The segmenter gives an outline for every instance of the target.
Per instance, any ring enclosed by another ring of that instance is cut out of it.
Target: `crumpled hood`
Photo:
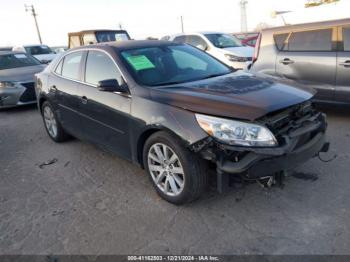
[[[303,102],[312,98],[315,92],[313,90],[300,87],[296,87],[281,83],[271,78],[262,76],[255,76],[249,73],[245,73],[240,70],[234,73],[209,79],[182,84],[167,86],[151,90],[151,99],[158,102],[182,108],[193,112],[211,115],[252,121],[272,112]]]
[[[241,47],[232,47],[220,49],[223,53],[231,53],[236,56],[243,57],[253,57],[254,52],[254,48],[247,46],[243,46]]]
[[[35,81],[34,80],[34,75],[44,70],[46,66],[42,65],[37,65],[35,66],[31,66],[15,68],[12,69],[0,70],[0,81],[25,82]]]

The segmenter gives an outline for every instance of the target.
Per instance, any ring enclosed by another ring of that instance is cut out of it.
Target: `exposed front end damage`
[[[238,175],[245,179],[256,179],[275,178],[276,174],[292,170],[297,166],[307,161],[321,152],[327,152],[330,144],[326,141],[325,134],[327,126],[326,121],[326,116],[322,113],[315,110],[310,101],[286,109],[271,113],[255,121],[269,128],[273,133],[278,141],[278,147],[263,148],[226,145],[210,137],[191,145],[191,150],[199,153],[203,158],[216,164],[218,180],[217,181],[219,192],[223,192],[228,185],[230,175]]]

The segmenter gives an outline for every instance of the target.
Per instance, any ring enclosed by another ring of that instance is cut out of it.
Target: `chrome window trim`
[[[97,88],[97,85],[95,85],[79,80],[74,79],[57,74],[55,71],[57,67],[64,58],[68,55],[76,52],[93,51],[99,51],[106,54],[112,61],[115,65],[121,76],[127,85],[127,81],[124,75],[120,69],[120,68],[111,55],[106,51],[101,49],[95,48],[85,48],[83,49],[73,50],[66,53],[62,56],[56,64],[51,71],[51,73],[58,77],[75,82],[81,84],[87,85],[92,87]],[[114,93],[128,98],[132,98],[130,94],[123,94],[119,92],[113,92]],[[62,64],[62,68],[63,70],[64,63]]]

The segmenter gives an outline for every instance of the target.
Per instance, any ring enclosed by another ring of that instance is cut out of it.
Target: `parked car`
[[[34,85],[34,74],[35,74],[41,71],[46,67],[39,62],[39,61],[30,55],[25,53],[20,53],[9,51],[1,51],[0,54],[0,108],[5,108],[28,104],[36,102],[36,99]]]
[[[14,47],[0,47],[0,51],[12,51],[12,48]]]
[[[173,41],[177,43],[186,43],[196,47],[205,51],[227,65],[232,67],[236,69],[246,69],[249,64],[251,63],[254,50],[253,48],[242,45],[238,39],[231,35],[218,32],[204,32],[202,33],[179,34],[170,37],[169,41]]]
[[[68,47],[66,46],[55,46],[50,48],[57,54],[62,53],[68,50]]]
[[[55,58],[56,54],[51,48],[46,45],[27,45],[23,46],[19,46],[13,47],[12,51],[19,52],[27,53],[33,56],[41,62],[41,63],[46,64],[50,63],[54,58]]]
[[[208,182],[206,166],[210,161],[218,171],[218,189],[222,191],[223,183],[230,174],[247,179],[273,178],[277,172],[292,169],[328,148],[325,139],[326,123],[325,116],[313,108],[311,102],[314,91],[277,82],[270,77],[258,77],[240,70],[234,70],[202,51],[189,45],[165,41],[123,41],[108,44],[87,46],[68,51],[49,65],[42,73],[37,74],[36,88],[39,108],[48,134],[54,141],[59,142],[66,140],[69,134],[83,140],[89,141],[145,168],[154,187],[160,196],[171,203],[180,204],[197,198],[205,189]]]
[[[261,43],[257,45],[256,52],[258,56],[251,69],[252,73],[262,73],[284,78],[296,83],[300,83],[313,88],[317,90],[316,101],[329,102],[350,103],[350,19],[339,20],[315,23],[304,24],[282,27],[267,29],[263,30],[261,36]]]
[[[236,37],[241,41],[242,45],[248,46],[255,47],[256,41],[258,39],[259,33],[257,32],[250,32],[246,33],[233,33],[232,35]]]
[[[248,46],[255,47],[257,39],[258,39],[258,36],[254,36],[252,37],[248,37],[244,39],[241,40],[241,43],[246,46]]]
[[[69,40],[68,41],[68,48],[72,48],[86,45],[90,45],[98,43],[116,41],[122,41],[131,40],[130,36],[126,30],[83,30],[85,31],[75,32],[69,33],[68,36]]]

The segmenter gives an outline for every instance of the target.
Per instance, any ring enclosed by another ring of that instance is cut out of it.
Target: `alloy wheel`
[[[156,143],[149,148],[148,155],[148,167],[152,178],[157,187],[165,194],[169,196],[177,196],[183,191],[185,183],[185,177],[183,168],[179,158],[173,150],[168,146],[162,143]]]
[[[55,138],[57,135],[57,123],[54,114],[52,110],[49,106],[45,106],[43,111],[44,121],[47,129],[51,137]]]

